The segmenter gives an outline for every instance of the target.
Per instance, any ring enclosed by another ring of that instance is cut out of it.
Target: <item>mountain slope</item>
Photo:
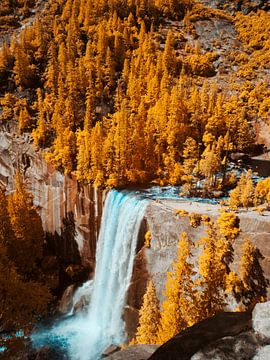
[[[157,181],[162,185],[186,183],[188,188],[194,186],[194,180],[189,177],[197,171],[199,177],[205,177],[210,188],[216,187],[216,174],[221,171],[227,173],[227,154],[232,151],[256,152],[256,137],[263,122],[269,123],[269,15],[267,2],[250,3],[232,2],[205,1],[201,3],[190,0],[180,2],[150,1],[60,1],[51,0],[39,19],[21,32],[20,38],[12,41],[11,47],[3,46],[0,56],[2,124],[18,122],[20,131],[31,131],[36,146],[44,150],[45,158],[66,174],[75,173],[79,180],[93,183],[97,186],[119,186]],[[189,157],[194,159],[193,164],[188,165]],[[226,180],[224,176],[221,186],[225,186]]]

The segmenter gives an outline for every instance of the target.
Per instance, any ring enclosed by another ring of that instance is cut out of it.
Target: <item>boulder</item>
[[[207,360],[211,359],[222,360],[233,360],[231,359],[239,360],[243,360],[252,359],[260,345],[257,340],[255,335],[253,331],[249,331],[240,334],[234,337],[225,337],[207,346],[201,350],[191,357],[191,360]]]
[[[255,307],[252,314],[252,318],[253,328],[258,336],[265,341],[270,341],[270,301],[268,302],[262,303],[258,303]]]
[[[240,312],[236,313],[224,312],[196,324],[180,333],[157,349],[152,356],[150,356],[149,360],[188,360],[199,350],[213,342],[225,337],[234,336],[248,329],[251,329],[251,314],[247,312]]]

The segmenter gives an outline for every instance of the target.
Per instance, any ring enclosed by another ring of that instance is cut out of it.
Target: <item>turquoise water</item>
[[[24,335],[23,331],[20,330],[12,334],[4,334],[0,335],[0,342],[1,340],[2,344],[0,344],[0,353],[6,352],[7,348],[4,344],[6,341],[10,340],[14,337],[20,338],[25,336]]]
[[[125,339],[125,325],[121,315],[126,302],[126,293],[130,283],[138,235],[140,227],[148,201],[142,198],[140,194],[133,192],[111,190],[108,195],[105,202],[100,233],[97,247],[95,276],[90,303],[86,312],[71,317],[57,323],[51,329],[44,329],[32,334],[31,338],[35,347],[40,347],[46,344],[66,350],[71,360],[98,360],[103,352],[110,344],[122,344]]]

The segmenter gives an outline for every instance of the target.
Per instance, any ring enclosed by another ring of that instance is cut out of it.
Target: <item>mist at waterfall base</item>
[[[125,327],[122,314],[126,299],[126,295],[131,279],[138,235],[148,201],[136,192],[111,190],[107,196],[105,201],[100,232],[97,247],[95,276],[92,288],[90,302],[86,310],[56,323],[49,329],[40,329],[31,335],[31,339],[36,349],[45,345],[65,350],[71,360],[96,360],[100,358],[102,353],[109,345],[114,344],[118,345],[123,343],[125,339]]]

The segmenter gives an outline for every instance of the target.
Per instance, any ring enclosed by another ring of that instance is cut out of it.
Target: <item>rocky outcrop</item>
[[[29,189],[32,193],[34,198],[34,202],[41,216],[44,230],[47,234],[47,241],[54,254],[66,261],[68,263],[77,262],[78,253],[80,255],[83,265],[92,268],[94,267],[97,236],[100,224],[104,197],[104,193],[95,189],[91,186],[80,185],[74,177],[66,177],[44,161],[40,153],[35,152],[30,139],[27,135],[21,136],[15,132],[11,133],[3,131],[0,134],[0,182],[5,185],[9,193],[14,187],[14,175],[17,169],[20,169],[24,175]]]
[[[152,201],[149,205],[146,212],[146,220],[152,236],[150,249],[144,249],[146,266],[146,270],[154,279],[157,286],[159,297],[162,298],[162,290],[165,281],[166,273],[170,268],[176,253],[179,237],[184,230],[191,239],[195,242],[205,234],[205,229],[203,225],[194,228],[190,223],[189,216],[181,216],[176,214],[176,210],[183,209],[190,213],[196,213],[206,215],[215,220],[220,216],[219,210],[222,206],[202,203],[198,203],[176,200],[164,200],[160,201]],[[259,249],[264,257],[264,259],[261,264],[263,268],[265,277],[270,279],[270,212],[265,212],[264,215],[260,215],[255,211],[243,211],[236,213],[240,220],[240,225],[241,232],[235,243],[235,267],[237,265],[240,248],[245,238],[249,238]]]
[[[263,341],[270,342],[270,302],[265,302],[267,303],[261,303],[257,304],[253,311],[252,321],[253,325],[253,328],[257,334]]]
[[[238,0],[225,3],[223,0],[201,0],[200,2],[208,6],[215,8],[226,8],[227,11],[231,13],[235,13],[237,11],[241,11],[245,14],[247,14],[252,11],[262,10],[266,10],[266,11],[270,9],[270,1],[268,0],[256,0],[248,1]]]
[[[149,248],[142,247],[137,254],[135,261],[133,277],[128,296],[128,307],[125,312],[125,317],[129,339],[133,338],[138,322],[138,315],[142,302],[142,297],[145,292],[147,283],[150,277],[154,280],[156,286],[159,299],[163,301],[163,291],[166,279],[166,274],[171,268],[172,263],[176,255],[179,237],[184,230],[194,242],[205,235],[205,229],[203,225],[196,227],[191,226],[189,216],[181,216],[176,214],[176,210],[183,209],[190,213],[196,213],[208,216],[213,219],[218,219],[220,206],[202,203],[198,203],[178,200],[160,200],[158,201],[150,201],[146,211],[145,220],[151,233],[151,243]],[[235,244],[235,260],[233,270],[237,269],[241,245],[248,236],[259,249],[264,257],[264,259],[261,263],[266,278],[270,280],[270,213],[266,211],[264,215],[260,215],[254,211],[239,211],[237,214],[240,220],[240,224],[241,232]],[[194,253],[195,258],[198,254]]]
[[[203,360],[214,359],[227,360],[231,359],[240,360],[246,360],[250,359],[257,360],[268,360],[270,357],[270,338],[269,334],[270,322],[270,302],[259,304],[257,304],[252,313],[252,326],[250,330],[242,332],[236,336],[224,337],[217,341],[203,348],[192,357],[191,360]]]

